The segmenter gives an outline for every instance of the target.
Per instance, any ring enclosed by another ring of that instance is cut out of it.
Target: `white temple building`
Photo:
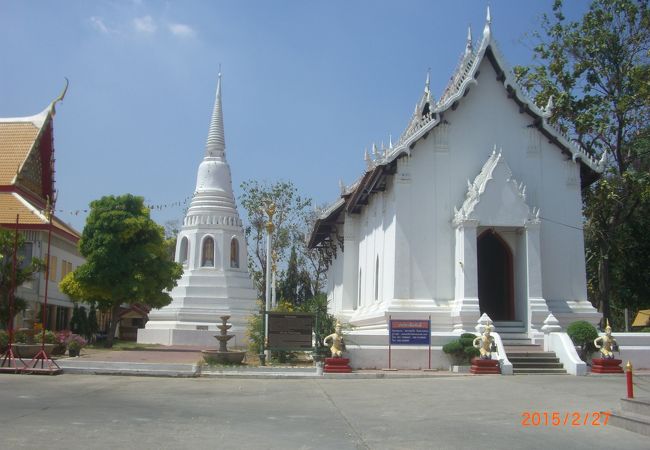
[[[216,345],[215,334],[220,316],[229,315],[232,326],[229,332],[236,336],[230,341],[231,347],[245,347],[247,343],[246,329],[249,316],[255,312],[257,296],[252,284],[247,267],[247,250],[244,232],[233,194],[230,168],[226,160],[221,93],[221,74],[219,74],[215,102],[207,140],[205,156],[198,169],[196,188],[177,240],[176,260],[184,266],[183,276],[170,294],[173,300],[168,306],[150,312],[148,321],[144,329],[138,330],[138,342],[171,345]]]
[[[310,247],[320,248],[331,257],[327,289],[330,312],[351,326],[345,340],[353,367],[387,367],[388,319],[431,320],[433,368],[449,366],[440,346],[466,331],[473,332],[481,314],[486,313],[495,322],[497,332],[514,331],[520,339],[539,343],[543,322],[551,312],[563,327],[577,319],[598,323],[600,316],[587,299],[581,189],[596,180],[602,171],[602,162],[594,160],[549,123],[553,106],[551,101],[544,107],[536,106],[515,80],[495,42],[489,12],[480,43],[474,45],[469,32],[464,55],[446,90],[437,102],[430,93],[429,76],[409,124],[397,143],[365,154],[366,170],[352,186],[341,185],[341,197],[322,214],[311,232]],[[427,367],[427,351],[413,346],[393,350],[393,367]]]

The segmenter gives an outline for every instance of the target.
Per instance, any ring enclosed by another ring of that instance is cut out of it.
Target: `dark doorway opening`
[[[477,246],[478,280],[478,286],[479,304],[481,313],[486,313],[493,321],[509,321],[514,320],[513,267],[512,253],[505,241],[493,230],[487,230],[478,237]]]

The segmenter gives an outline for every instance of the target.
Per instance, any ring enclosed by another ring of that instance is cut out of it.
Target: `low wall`
[[[431,359],[431,369],[449,370],[451,363],[450,357],[442,351],[442,346],[458,338],[459,334],[436,332],[431,333],[431,351],[428,346],[392,345],[390,349],[390,368],[399,369],[429,369],[429,352]],[[388,330],[375,330],[353,331],[344,334],[347,352],[346,356],[350,358],[350,366],[355,369],[383,369],[389,367],[389,361]]]
[[[632,364],[634,369],[650,369],[650,333],[612,333],[618,344],[619,348],[619,352],[615,352],[614,356],[619,359],[623,360],[623,366],[627,363],[628,359]]]

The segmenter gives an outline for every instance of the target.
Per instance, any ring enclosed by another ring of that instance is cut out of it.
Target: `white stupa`
[[[221,97],[221,74],[219,74],[215,103],[207,140],[205,156],[198,169],[196,189],[177,239],[176,261],[183,264],[184,274],[170,294],[173,300],[167,307],[151,311],[145,329],[138,330],[138,342],[171,345],[217,345],[214,336],[220,316],[229,315],[232,328],[228,331],[236,337],[230,342],[232,347],[242,347],[247,345],[246,331],[248,318],[257,309],[256,296],[247,267],[247,254],[245,236],[233,194],[230,168],[226,160],[224,130]]]

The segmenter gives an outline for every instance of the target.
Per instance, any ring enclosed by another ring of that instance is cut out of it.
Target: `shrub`
[[[70,334],[69,338],[67,340],[67,344],[68,350],[72,349],[75,350],[79,350],[84,347],[86,346],[87,342],[82,336],[75,334]]]
[[[479,355],[479,350],[473,347],[473,342],[476,337],[473,333],[464,333],[457,339],[448,343],[443,346],[443,352],[450,355],[454,363],[461,365],[469,364],[472,358]]]
[[[8,333],[4,330],[0,330],[0,353],[4,353],[6,350],[8,345],[9,339]]]
[[[590,323],[586,321],[577,321],[570,324],[567,329],[567,333],[575,345],[580,347],[580,358],[588,363],[592,353],[596,351],[593,341],[599,336],[597,329]]]

